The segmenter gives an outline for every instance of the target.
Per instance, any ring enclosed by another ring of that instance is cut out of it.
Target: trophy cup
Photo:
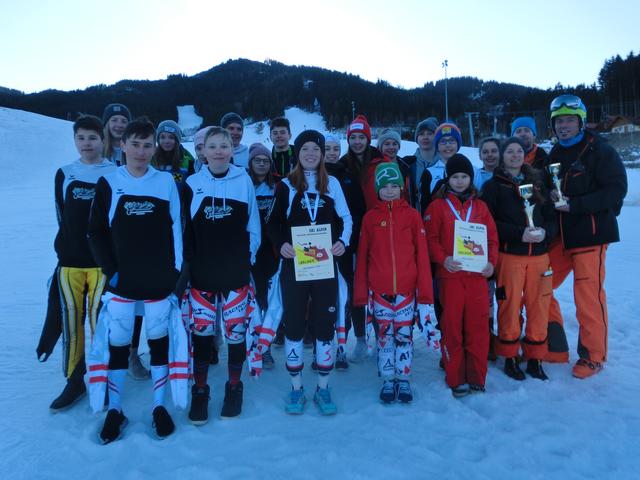
[[[552,179],[559,196],[559,200],[553,203],[557,207],[559,207],[567,205],[567,203],[563,196],[561,189],[561,182],[558,176],[560,172],[561,167],[560,163],[549,164],[548,169],[549,173],[552,175]]]
[[[533,220],[533,215],[534,205],[531,205],[529,201],[533,194],[533,184],[526,184],[519,186],[519,190],[520,194],[524,201],[524,209],[527,216],[528,225],[533,230],[529,232],[529,234],[539,238],[542,234],[542,230],[535,226]]]
[[[519,192],[524,201],[524,209],[527,216],[528,224],[531,228],[535,229],[536,228],[533,221],[533,214],[534,206],[530,204],[529,200],[533,194],[533,184],[525,184],[520,186],[519,187]]]

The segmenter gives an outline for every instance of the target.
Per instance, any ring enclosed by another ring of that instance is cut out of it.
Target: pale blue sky
[[[250,1],[142,0],[63,1],[0,0],[0,85],[29,92],[52,88],[70,90],[101,83],[110,84],[122,79],[161,79],[171,74],[200,72],[231,58],[247,58],[262,61],[268,58],[286,63],[318,66],[356,74],[370,80],[383,79],[397,86],[412,87],[443,78],[442,60],[449,59],[449,77],[466,75],[545,88],[560,82],[566,85],[595,82],[605,59],[619,53],[624,57],[632,50],[640,51],[640,1],[626,0],[605,2],[592,0],[545,0],[522,2],[495,0],[479,1],[325,0],[317,2],[298,0]]]

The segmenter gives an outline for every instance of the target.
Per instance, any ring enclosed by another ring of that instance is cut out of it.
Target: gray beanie
[[[220,121],[220,126],[226,129],[231,123],[236,123],[240,125],[244,128],[244,122],[241,116],[234,112],[229,112],[223,115]]]
[[[397,142],[400,147],[401,145],[401,138],[400,134],[396,131],[390,128],[386,128],[381,131],[378,136],[377,143],[377,149],[381,149],[384,142],[389,139],[393,140]]]
[[[271,159],[271,151],[265,147],[262,143],[257,142],[252,144],[249,148],[249,161],[252,161],[256,156],[263,155]]]
[[[417,144],[418,135],[423,131],[428,130],[434,133],[437,128],[439,124],[436,117],[428,117],[418,123],[416,127],[414,139]]]
[[[182,143],[182,132],[179,126],[175,121],[169,120],[163,120],[158,126],[156,132],[156,141],[158,141],[161,133],[169,133],[173,134],[176,138],[178,143]]]
[[[125,105],[117,103],[113,103],[106,106],[104,110],[102,120],[103,124],[107,125],[107,123],[111,117],[116,115],[120,115],[126,118],[130,123],[132,119],[129,109]]]

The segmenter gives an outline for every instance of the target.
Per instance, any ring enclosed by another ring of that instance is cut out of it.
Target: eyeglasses
[[[252,162],[259,165],[261,164],[266,165],[271,163],[271,159],[265,158],[255,158],[251,160],[253,161]]]
[[[564,94],[559,96],[552,100],[550,107],[551,112],[558,110],[564,106],[573,109],[579,109],[584,108],[583,104],[580,98],[574,95],[570,94]]]
[[[457,144],[457,142],[455,138],[451,137],[443,137],[439,142],[439,144],[448,145],[452,145]]]

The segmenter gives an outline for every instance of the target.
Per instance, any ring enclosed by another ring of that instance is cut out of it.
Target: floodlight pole
[[[447,73],[448,61],[446,58],[442,63],[442,67],[444,68],[445,76],[445,121],[449,121],[448,106],[448,82]]]

